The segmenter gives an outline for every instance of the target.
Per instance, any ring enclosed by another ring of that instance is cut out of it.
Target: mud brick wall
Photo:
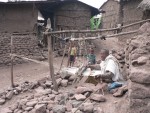
[[[129,104],[129,113],[149,113],[150,109],[150,25],[149,23],[145,23],[140,29],[140,34],[129,41],[128,42],[128,46],[126,56],[127,57],[126,60],[128,62],[129,66]]]
[[[0,4],[0,32],[5,32],[10,33],[17,32],[21,33],[19,32],[31,32],[33,31],[33,27],[37,19],[38,13],[37,9],[35,8],[34,4]]]
[[[55,17],[56,24],[55,26],[56,30],[61,30],[61,29],[65,30],[78,29],[78,30],[85,29],[90,29],[90,23],[91,13],[91,9],[87,6],[83,4],[75,2],[71,2],[73,3],[67,3],[63,5],[56,10]]]
[[[36,36],[30,35],[23,35],[21,36],[13,36],[13,45],[14,43],[13,52],[14,53],[18,55],[23,55],[29,58],[34,58],[34,59],[43,57],[41,55],[41,49],[38,47],[37,42]],[[1,34],[0,37],[0,66],[5,65],[10,65],[10,55],[9,55],[11,51],[10,45],[11,35],[9,34]],[[15,58],[14,62],[15,64],[17,63],[21,63],[25,62],[25,61],[19,58]]]
[[[123,19],[123,25],[127,25],[138,21],[142,20],[143,14],[142,10],[137,8],[139,4],[140,4],[142,0],[136,0],[136,3],[135,0],[129,0],[131,1],[124,2],[123,9],[123,16],[124,14]],[[129,27],[123,30],[124,31],[129,31],[138,29],[140,26],[141,25],[134,25],[136,26]]]

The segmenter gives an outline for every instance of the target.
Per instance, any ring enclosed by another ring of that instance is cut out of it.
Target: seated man
[[[100,52],[101,62],[100,64],[92,65],[87,66],[92,69],[102,70],[101,71],[101,73],[97,74],[97,77],[103,80],[103,81],[111,83],[108,88],[109,88],[109,90],[113,89],[117,87],[122,86],[123,78],[120,72],[119,63],[115,57],[111,54],[109,54],[109,50],[103,49]]]

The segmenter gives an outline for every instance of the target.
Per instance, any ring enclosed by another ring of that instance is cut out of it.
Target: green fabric
[[[91,30],[98,29],[101,23],[101,18],[96,18],[93,16],[90,20],[90,22]]]

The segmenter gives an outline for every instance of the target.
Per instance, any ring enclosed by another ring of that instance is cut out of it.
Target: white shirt
[[[111,55],[107,56],[107,57],[104,62],[103,60],[100,64],[101,69],[102,73],[102,74],[106,72],[107,71],[109,71],[113,73],[114,75],[112,78],[112,80],[118,82],[116,81],[120,82],[118,81],[123,81],[123,78],[120,72],[118,62],[117,64],[117,60],[114,56]]]

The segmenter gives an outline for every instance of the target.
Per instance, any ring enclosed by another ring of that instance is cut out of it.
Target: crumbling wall
[[[16,4],[0,4],[0,32],[10,32],[8,33],[15,32],[32,32],[33,30],[34,25],[37,19],[38,12],[34,5],[32,4],[18,4],[20,5]]]
[[[14,43],[13,49],[13,53],[18,55],[22,55],[30,58],[39,58],[43,57],[41,55],[41,50],[38,46],[38,44],[36,36],[30,35],[19,35],[17,36],[13,36],[13,45]],[[11,35],[10,34],[6,34],[2,33],[4,34],[0,34],[0,60],[1,58],[0,62],[0,66],[5,65],[10,65],[10,57],[11,47],[10,43],[11,39]],[[22,63],[25,61],[19,58],[15,58],[14,63]]]
[[[57,31],[58,30],[64,30],[79,29],[77,30],[85,29],[89,29],[90,27],[91,10],[89,7],[83,4],[76,2],[71,2],[73,3],[68,3],[64,4],[60,7],[57,10],[55,14],[56,26],[55,25]]]
[[[129,113],[149,113],[150,109],[150,23],[146,23],[141,27],[139,31],[139,35],[133,38],[128,41],[128,46],[126,49],[126,62],[130,63],[129,64],[129,102],[130,104],[129,109],[130,107]]]

